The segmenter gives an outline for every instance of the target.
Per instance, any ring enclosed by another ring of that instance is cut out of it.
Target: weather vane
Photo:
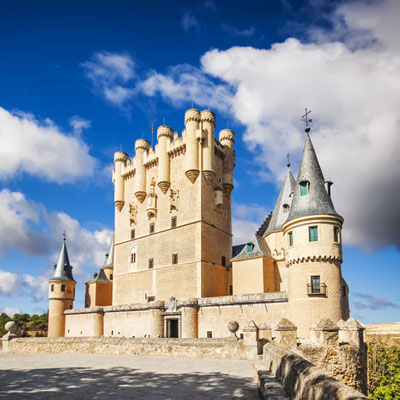
[[[62,236],[64,237],[63,240],[66,241],[66,230],[64,229]]]
[[[288,152],[286,156],[287,158],[287,167],[290,167],[291,163],[290,165],[290,155]]]
[[[305,113],[301,118],[302,121],[306,123],[305,131],[307,134],[310,130],[309,123],[312,123],[312,119],[308,118],[308,114],[309,114],[313,111],[307,111],[307,108],[305,108]]]

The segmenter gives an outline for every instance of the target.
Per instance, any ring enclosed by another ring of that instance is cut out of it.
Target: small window
[[[134,263],[134,254],[131,254],[131,263]]]
[[[247,252],[252,252],[254,248],[254,244],[252,243],[248,243],[247,246]]]
[[[150,234],[153,234],[155,230],[155,228],[154,223],[150,223]]]
[[[113,278],[113,274],[110,274],[110,279],[112,282]]]
[[[320,288],[320,276],[311,276],[311,293],[315,294],[316,293],[320,293],[321,289]]]
[[[226,257],[224,256],[222,256],[221,264],[222,266],[226,266]]]
[[[177,216],[173,216],[172,218],[171,216],[171,228],[175,228],[177,225]]]
[[[334,229],[334,241],[335,243],[339,243],[340,241],[340,231],[339,227],[335,226]]]
[[[135,229],[132,229],[131,232],[131,239],[134,239],[135,237]]]
[[[62,284],[61,287],[61,291],[64,292],[65,292],[66,288],[66,285]]]
[[[283,207],[283,213],[287,213],[289,210],[290,206],[288,204],[284,204]]]
[[[68,266],[66,265],[65,264],[63,269],[65,273],[66,272],[68,271]]]
[[[309,192],[309,182],[307,181],[301,181],[299,185],[300,185],[300,195],[303,196],[308,194]]]
[[[86,303],[86,308],[89,308],[89,303]]]
[[[70,329],[68,329],[68,333],[70,333]]]
[[[342,293],[343,297],[346,297],[347,292],[346,287],[345,285],[342,285]]]
[[[228,291],[229,295],[233,295],[233,285],[229,285],[228,287]]]
[[[54,284],[52,284],[51,286],[51,290],[53,293],[54,289]]]
[[[212,331],[207,331],[207,338],[212,338]]]
[[[153,268],[154,264],[153,258],[149,259],[148,263],[148,267],[149,269]]]
[[[314,226],[313,227],[309,227],[309,241],[312,242],[317,242],[318,240],[318,227]]]
[[[155,301],[155,296],[148,296],[147,299],[148,302]]]
[[[172,254],[172,264],[178,264],[178,255],[179,254],[176,253]]]
[[[112,329],[111,331],[111,335],[114,335],[114,331]]]
[[[289,241],[289,245],[290,247],[293,246],[293,232],[289,232],[288,235]]]
[[[71,304],[69,308],[72,309],[73,307]]]

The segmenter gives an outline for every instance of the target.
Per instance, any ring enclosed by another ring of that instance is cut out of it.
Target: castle
[[[49,285],[49,337],[70,336],[221,338],[231,336],[227,324],[234,320],[239,324],[238,335],[243,335],[243,330],[251,322],[260,327],[273,324],[282,318],[287,318],[297,326],[299,338],[309,338],[311,324],[324,317],[336,321],[349,319],[348,287],[341,274],[342,252],[341,232],[343,219],[335,210],[330,195],[331,182],[325,180],[307,130],[303,154],[296,181],[290,170],[290,164],[274,210],[247,243],[232,247],[231,214],[231,194],[233,187],[233,170],[235,165],[234,132],[226,128],[219,132],[219,140],[215,139],[215,116],[213,111],[190,109],[185,114],[185,127],[181,136],[167,125],[160,126],[157,131],[158,142],[154,148],[144,139],[136,140],[134,158],[119,150],[114,156],[115,167],[113,171],[115,216],[115,233],[103,267],[86,285],[85,309],[73,309],[75,284],[65,242]]]

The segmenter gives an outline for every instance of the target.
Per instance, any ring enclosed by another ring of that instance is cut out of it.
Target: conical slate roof
[[[272,258],[269,252],[263,239],[256,234],[247,242],[249,243],[242,245],[242,249],[236,256],[232,258],[232,261],[236,261],[245,259],[258,257],[265,256]],[[251,251],[249,252],[247,244],[251,244],[253,245]]]
[[[261,235],[262,237],[266,234],[271,232],[280,230],[282,226],[286,221],[289,215],[289,211],[292,203],[293,195],[294,188],[296,183],[289,167],[278,199],[276,204],[269,224],[267,228]],[[288,208],[284,208],[285,205]]]
[[[105,262],[102,268],[113,268],[114,247],[114,236],[111,241],[108,253],[106,253]]]
[[[70,264],[66,245],[66,241],[64,240],[63,244],[57,264],[55,264],[55,267],[53,276],[50,280],[57,280],[74,281],[74,279],[72,273],[72,267]]]
[[[325,187],[325,180],[309,135],[307,133],[307,136],[304,147],[303,154],[294,191],[293,199],[288,218],[286,222],[304,216],[321,214],[334,215],[338,215],[329,196]],[[309,182],[309,187],[308,194],[301,196],[300,187],[300,183],[304,181]]]
[[[107,277],[103,269],[101,268],[97,274],[96,274],[94,278],[87,282],[88,283],[101,282],[112,283]]]

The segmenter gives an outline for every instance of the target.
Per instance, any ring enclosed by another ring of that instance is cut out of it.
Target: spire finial
[[[65,228],[62,234],[64,242],[66,241],[66,231]]]
[[[289,168],[291,166],[290,161],[290,155],[288,152],[286,156],[287,158],[287,167]]]
[[[302,121],[306,123],[305,132],[308,133],[309,133],[310,130],[309,123],[312,123],[312,119],[308,118],[308,114],[309,114],[313,111],[308,111],[306,107],[305,109],[305,113],[301,118]]]

